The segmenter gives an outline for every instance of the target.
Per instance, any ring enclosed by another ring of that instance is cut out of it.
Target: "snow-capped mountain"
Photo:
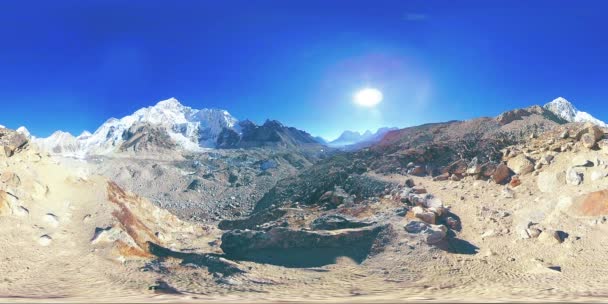
[[[146,124],[163,127],[171,141],[185,150],[196,151],[206,148],[214,148],[219,135],[225,128],[234,129],[238,134],[237,120],[224,110],[214,109],[193,109],[183,105],[175,97],[159,102],[153,106],[143,108],[130,115],[124,117],[120,119],[110,118],[93,133],[85,131],[77,137],[65,132],[57,131],[47,138],[35,139],[37,144],[48,151],[61,154],[72,154],[76,156],[83,156],[89,154],[106,154],[116,151],[125,140],[123,134],[136,124]]]
[[[105,155],[116,152],[159,152],[177,149],[189,151],[201,151],[208,148],[246,148],[268,146],[287,148],[297,148],[312,145],[320,145],[310,134],[297,129],[285,126],[276,121],[268,121],[260,126],[250,121],[239,121],[224,110],[214,109],[193,109],[183,105],[174,98],[157,102],[156,105],[140,109],[131,115],[126,116],[120,119],[112,118],[108,120],[93,133],[85,131],[76,138],[68,132],[57,131],[47,138],[32,139],[40,147],[49,152],[66,156],[83,157],[90,155]]]
[[[580,111],[571,103],[563,97],[559,97],[543,106],[544,108],[552,112],[561,118],[569,122],[590,122],[597,125],[604,127],[608,127],[606,123],[594,117],[586,112]]]
[[[22,126],[18,128],[17,127],[16,131],[21,134],[25,136],[27,139],[31,138],[31,135],[29,131],[25,126]]]
[[[83,153],[83,141],[78,140],[78,139],[68,132],[61,131],[57,131],[53,133],[53,134],[46,138],[32,138],[32,141],[38,145],[41,148],[51,153],[73,156],[76,156]]]
[[[359,144],[360,143],[369,142],[374,143],[372,142],[378,141],[388,132],[397,128],[380,128],[374,133],[368,129],[364,133],[360,133],[356,131],[345,131],[336,139],[328,143],[330,147],[341,147]]]

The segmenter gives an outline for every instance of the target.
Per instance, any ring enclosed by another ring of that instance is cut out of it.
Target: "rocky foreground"
[[[382,146],[404,134],[411,139],[399,142],[400,150],[372,148],[349,154],[339,154],[311,166],[295,176],[281,181],[257,201],[249,214],[206,225],[195,220],[182,220],[138,195],[129,192],[105,177],[86,174],[89,164],[63,163],[40,151],[21,134],[5,129],[0,129],[0,214],[1,242],[0,271],[5,274],[0,289],[2,300],[117,301],[283,301],[287,300],[360,302],[406,300],[584,300],[593,301],[604,298],[603,290],[608,286],[604,273],[608,240],[608,142],[603,129],[594,125],[548,120],[540,109],[503,116],[504,120],[484,120],[450,129],[492,126],[493,134],[512,134],[502,137],[479,135],[480,150],[470,144],[470,138],[448,134],[457,148],[446,154],[420,153],[445,149],[445,137],[430,140],[418,133],[444,127],[437,125],[387,135]],[[507,133],[512,123],[537,125],[540,120],[544,127],[524,127],[525,132]]]

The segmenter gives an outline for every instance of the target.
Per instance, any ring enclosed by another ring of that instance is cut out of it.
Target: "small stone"
[[[528,235],[532,238],[538,238],[542,232],[543,231],[537,228],[528,228],[526,231]]]
[[[51,213],[47,213],[44,217],[44,220],[48,223],[53,227],[57,227],[59,224],[59,220],[57,216]]]
[[[579,185],[582,183],[583,179],[583,173],[579,172],[578,172],[573,168],[571,168],[567,170],[566,175],[566,183],[570,185]]]
[[[521,181],[518,176],[513,176],[510,181],[509,185],[514,188],[520,185],[521,185]]]
[[[38,243],[42,246],[49,246],[51,244],[52,240],[52,238],[48,235],[43,235],[38,239]]]

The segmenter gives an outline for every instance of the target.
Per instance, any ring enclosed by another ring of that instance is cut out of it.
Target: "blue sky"
[[[176,97],[184,104],[195,108],[212,107],[226,109],[238,118],[262,122],[268,117],[331,139],[346,129],[362,130],[388,126],[404,127],[429,122],[497,115],[504,110],[547,102],[558,96],[564,96],[578,107],[608,121],[607,92],[608,74],[607,1],[408,1],[308,0],[176,1],[19,1],[3,2],[0,14],[0,124],[14,128],[25,124],[34,135],[45,136],[57,129],[78,133],[85,129],[92,131],[109,117],[120,117],[169,97]],[[352,95],[368,85],[383,90],[384,100],[373,110],[353,105]]]

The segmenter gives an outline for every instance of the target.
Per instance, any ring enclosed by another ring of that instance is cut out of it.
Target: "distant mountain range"
[[[246,148],[268,146],[283,148],[290,148],[303,146],[322,147],[315,138],[306,132],[285,126],[277,121],[266,121],[261,127],[248,120],[238,122],[228,111],[217,109],[193,109],[183,105],[175,97],[159,102],[153,106],[140,109],[131,115],[126,116],[120,119],[112,118],[108,120],[93,133],[83,132],[80,136],[76,137],[66,132],[58,131],[46,138],[33,138],[34,142],[51,153],[81,157],[88,155],[106,155],[114,152],[133,151],[148,151],[152,152],[178,148],[188,151],[200,151],[211,148]]]
[[[345,131],[336,139],[327,143],[328,146],[333,147],[344,147],[358,145],[365,143],[369,143],[372,144],[381,140],[384,135],[390,131],[396,130],[399,128],[385,128],[387,127],[378,129],[375,133],[369,130],[362,133],[355,131]]]
[[[77,137],[59,130],[46,138],[32,138],[33,142],[51,153],[80,157],[88,155],[104,155],[116,152],[137,151],[155,152],[178,149],[193,152],[216,148],[228,149],[239,148],[251,148],[268,146],[278,148],[311,148],[321,150],[325,146],[347,150],[356,150],[379,143],[389,132],[399,130],[395,128],[381,128],[374,132],[369,130],[362,133],[354,131],[345,131],[336,139],[329,142],[320,137],[313,137],[308,132],[285,126],[277,120],[267,120],[262,126],[248,120],[239,121],[227,111],[218,109],[193,109],[183,105],[176,98],[161,101],[153,106],[143,108],[120,119],[110,118],[93,133],[85,131]],[[499,123],[504,124],[532,115],[542,115],[557,123],[572,122],[588,122],[606,127],[608,125],[586,112],[580,111],[565,98],[559,97],[541,107],[539,106],[505,112],[497,118]],[[26,128],[22,127],[16,130],[28,137],[32,137]]]

